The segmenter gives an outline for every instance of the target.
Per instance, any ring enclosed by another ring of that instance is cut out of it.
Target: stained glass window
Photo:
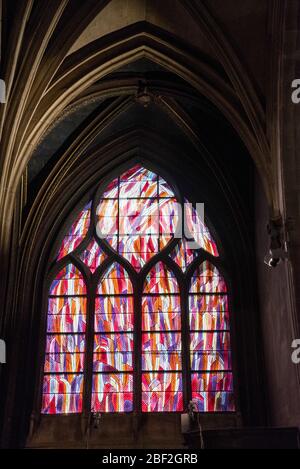
[[[86,236],[89,229],[90,223],[91,202],[90,201],[82,211],[81,211],[72,225],[68,233],[64,238],[58,253],[58,260],[64,257],[76,249],[81,243]]]
[[[188,234],[195,242],[198,246],[214,256],[217,257],[219,256],[217,246],[211,235],[211,234],[202,217],[195,208],[191,205],[187,199],[185,199],[185,217],[187,228]]]
[[[50,287],[48,302],[46,348],[44,368],[42,412],[47,414],[76,413],[82,411],[83,389],[83,380],[85,353],[86,314],[87,308],[86,287],[81,273],[74,265],[68,264],[57,274]]]
[[[114,180],[107,188],[97,208],[97,215],[98,219],[97,232],[100,237],[104,237],[119,254],[129,261],[134,268],[138,271],[156,254],[166,246],[176,231],[178,220],[178,209],[174,193],[166,181],[151,171],[137,165]]]
[[[229,313],[229,294],[225,280],[211,260],[218,258],[217,265],[222,264],[217,245],[197,208],[180,196],[187,204],[181,208],[175,192],[166,180],[152,171],[136,164],[106,185],[99,196],[96,190],[94,198],[77,213],[65,233],[55,259],[47,301],[47,322],[42,394],[42,413],[48,414],[79,413],[85,411],[105,413],[152,412],[185,412],[190,400],[194,400],[199,412],[226,412],[235,410]]]
[[[150,271],[146,279],[142,301],[142,411],[144,412],[183,411],[182,367],[181,314],[180,293],[178,284],[174,275],[162,262],[158,262]]]
[[[108,269],[98,285],[95,308],[93,362],[92,399],[92,412],[130,412],[133,408],[133,347],[134,313],[133,288],[127,272],[120,264],[114,263]]]
[[[215,257],[219,257],[219,254],[217,246],[207,226],[202,218],[203,217],[193,205],[186,199],[184,199],[185,203],[182,212],[182,216],[184,223],[182,231],[182,235],[170,256],[184,272],[185,272],[191,263],[198,257],[202,249]]]
[[[90,242],[86,249],[80,254],[80,258],[84,264],[85,263],[88,266],[92,273],[94,273],[99,266],[100,268],[100,266],[107,256],[106,255],[97,242],[94,239],[90,241]]]
[[[183,271],[186,271],[187,267],[197,258],[199,251],[190,248],[189,245],[188,241],[184,238],[180,240],[179,239],[178,243],[174,249],[171,254],[171,257]]]
[[[235,407],[234,401],[232,365],[230,342],[229,311],[229,306],[226,283],[216,267],[206,260],[195,270],[191,282],[189,298],[190,349],[191,382],[192,388],[192,398],[201,412],[215,412],[234,411]]]

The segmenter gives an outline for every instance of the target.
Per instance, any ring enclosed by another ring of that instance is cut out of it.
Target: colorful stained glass
[[[152,173],[154,177],[153,181],[152,179],[141,181],[130,181],[132,182],[122,181],[120,183],[120,199],[124,198],[125,199],[132,199],[137,197],[148,198],[155,198],[157,195],[157,183],[155,175]]]
[[[68,264],[59,272],[53,281],[50,287],[49,294],[52,296],[61,296],[86,295],[86,288],[82,273],[72,264]]]
[[[86,286],[81,272],[72,264],[68,264],[57,274],[50,287],[48,302],[47,330],[44,371],[44,381],[42,403],[42,413],[49,413],[53,414],[82,412],[82,389],[85,352],[86,313],[87,309]]]
[[[162,296],[145,296],[142,300],[142,329],[145,331],[164,331],[181,330],[180,300],[179,296],[160,295]]]
[[[177,226],[179,219],[179,214],[177,202],[175,198],[170,198],[166,199],[159,199],[159,227],[160,233],[173,235],[176,231]]]
[[[133,348],[133,334],[115,333],[114,334],[96,335],[95,336],[94,348],[94,352],[132,352]]]
[[[107,239],[114,249],[118,241],[118,200],[104,199],[100,201],[100,202],[97,208],[97,234],[100,239]]]
[[[192,373],[192,398],[200,412],[226,412],[235,410],[233,387],[233,378],[232,373],[225,373],[214,372],[210,373]]]
[[[199,412],[223,412],[234,411],[234,402],[230,337],[229,310],[227,291],[225,282],[218,270],[214,265],[206,261],[197,268],[192,278],[189,299],[190,351],[190,364],[192,372],[192,397]]]
[[[131,412],[133,409],[133,375],[126,373],[122,374],[96,374],[93,376],[92,393],[92,412]]]
[[[119,190],[119,186],[118,181],[119,183],[119,178],[116,178],[110,182],[106,188],[102,196],[104,199],[114,199],[118,198]]]
[[[199,251],[195,249],[191,249],[189,246],[189,242],[185,239],[187,238],[182,238],[178,243],[172,252],[170,256],[177,264],[182,270],[184,273],[188,267],[198,255]]]
[[[142,412],[174,412],[183,410],[183,400],[182,377],[181,373],[142,373]]]
[[[182,368],[181,353],[181,315],[179,290],[177,281],[172,271],[159,261],[150,271],[146,278],[142,303],[142,370],[153,373],[143,373],[142,389],[142,406],[143,412],[150,412],[165,411],[172,412],[182,410],[183,403],[182,388],[182,377],[180,372]],[[171,371],[176,373],[167,373]]]
[[[222,350],[220,351],[214,351],[206,352],[208,351],[194,352],[191,353],[191,369],[195,370],[204,371],[217,371],[231,370],[232,366],[231,357],[231,351]]]
[[[69,335],[61,334],[56,335],[48,334],[46,341],[46,353],[44,371],[45,373],[54,372],[58,373],[67,372],[72,372],[74,373],[83,371],[83,366],[85,346],[85,337],[81,334],[67,334]]]
[[[190,314],[189,316],[190,330],[194,331],[199,330],[213,331],[216,330],[229,330],[230,327],[229,322],[229,316],[228,297],[225,295],[199,295],[195,294],[189,296],[189,308]]]
[[[59,414],[82,413],[82,394],[51,394],[43,393],[42,404],[42,413],[47,414]]]
[[[105,259],[107,257],[103,250],[100,247],[97,242],[93,239],[89,244],[85,250],[81,253],[80,258],[84,263],[88,266],[92,273],[96,272],[95,271],[101,264]]]
[[[181,333],[166,333],[161,332],[157,333],[142,333],[142,369],[147,370],[166,371],[170,370],[174,371],[181,370],[182,365],[181,360]]]
[[[116,372],[133,371],[133,360],[132,353],[126,352],[118,352],[114,353],[110,352],[106,352],[102,353],[94,353],[93,358],[93,372]]]
[[[121,175],[120,180],[120,198],[128,199],[137,197],[148,198],[153,198],[157,197],[158,187],[158,182],[157,175],[151,171],[141,167],[140,165],[136,165]]]
[[[123,295],[133,293],[132,284],[128,272],[124,268],[124,267],[117,263],[113,263],[107,270],[98,286],[97,291],[98,295],[110,295],[108,294],[118,295],[116,294]]]
[[[175,237],[178,241],[170,256],[184,272],[204,249],[217,258],[218,249],[205,223],[195,209],[189,204],[185,206],[185,234],[179,237],[181,224],[180,210],[173,190],[165,180],[153,172],[137,164],[109,183],[103,192],[96,209],[97,227],[91,226],[91,202],[80,212],[62,243],[57,261],[71,253],[85,264],[93,275],[109,255],[100,248],[99,238],[106,240],[110,248],[112,261],[98,282],[95,298],[91,406],[92,412],[133,412],[134,355],[135,349],[134,339],[136,332],[141,341],[141,349],[136,359],[140,360],[143,412],[180,412],[184,411],[183,386],[182,348],[181,294],[176,276],[172,270],[161,261],[157,262],[146,275],[142,297],[141,311],[135,297],[130,273],[116,259],[115,251],[132,265],[137,273]],[[192,277],[188,301],[189,311],[188,315],[192,396],[199,412],[219,412],[234,411],[234,404],[228,297],[225,281],[213,263],[205,260],[195,271]],[[49,291],[42,405],[42,413],[54,414],[82,412],[86,345],[87,290],[85,282],[85,273],[73,264],[68,264],[60,270],[51,284]],[[141,328],[141,336],[135,325],[135,317]],[[87,239],[96,227],[97,236]]]
[[[104,372],[127,371],[132,371],[133,369],[132,355],[133,345],[133,334],[112,334],[110,335],[96,335],[94,343],[93,368],[94,372]]]
[[[161,392],[178,391],[182,391],[182,377],[181,373],[143,373],[142,378],[142,388],[143,392]]]
[[[192,400],[196,405],[198,412],[235,412],[235,400],[233,392],[211,392],[198,391],[196,392],[192,392]]]
[[[63,240],[58,255],[57,260],[61,259],[72,252],[78,247],[85,237],[89,229],[90,224],[90,220],[91,202],[89,202],[83,210],[79,214],[73,224],[67,235]]]
[[[117,315],[134,314],[134,301],[132,296],[123,296],[118,295],[114,296],[102,296],[96,299],[96,314],[102,314],[107,316],[107,320],[110,320],[110,316]]]
[[[142,268],[140,267],[144,265],[159,251],[159,237],[154,235],[150,235],[140,236],[138,235],[134,237],[130,236],[124,236],[120,237],[119,246],[119,250],[122,251],[123,255],[138,272]]]
[[[192,278],[190,290],[191,293],[226,293],[227,289],[225,281],[221,275],[216,267],[208,261],[205,261],[197,268]]]
[[[181,351],[181,333],[175,332],[169,333],[171,332],[165,333],[162,332],[158,333],[143,333],[142,339],[143,351],[156,351],[167,352]]]
[[[86,328],[86,298],[82,297],[55,297],[48,299],[47,333],[55,333],[66,332],[75,333],[84,332]]]
[[[130,235],[133,233],[136,235],[143,234],[141,235],[159,234],[159,207],[157,199],[121,199],[119,202],[119,235]]]
[[[84,334],[59,334],[55,335],[49,334],[46,340],[46,353],[77,353],[84,352],[85,346],[85,338]]]
[[[174,193],[170,186],[163,178],[159,177],[158,179],[159,183],[159,196],[161,199],[166,198],[172,198],[174,197]]]
[[[100,281],[97,290],[97,296],[95,302],[95,330],[93,356],[93,379],[92,410],[104,412],[128,412],[132,410],[133,397],[132,393],[133,371],[133,333],[134,321],[134,304],[132,283],[126,270],[119,263],[114,263],[108,269]]]
[[[185,214],[186,226],[188,233],[192,238],[197,244],[201,248],[213,255],[213,256],[218,257],[219,255],[216,243],[213,239],[208,228],[205,224],[201,216],[193,206],[185,199]]]
[[[145,371],[168,371],[181,370],[181,353],[177,352],[172,352],[166,351],[168,352],[142,352],[142,369]]]
[[[45,375],[43,385],[42,413],[50,414],[73,413],[78,413],[82,411],[83,376],[82,374],[61,374],[57,375]]]
[[[184,235],[180,237],[179,242],[172,252],[170,256],[179,266],[184,272],[188,267],[199,254],[199,248],[203,249],[217,258],[219,255],[217,246],[210,233],[209,230],[195,208],[185,198],[184,213]]]
[[[164,294],[160,295],[144,296],[142,300],[142,309],[143,313],[172,313],[172,312],[176,313],[180,313],[181,308],[180,305],[180,299],[178,295],[173,295]],[[173,288],[176,289],[176,287]]]
[[[144,289],[144,293],[162,294],[168,294],[179,293],[179,289],[177,281],[175,275],[163,262],[159,262],[151,269],[146,278]]]
[[[209,373],[194,373],[192,376],[192,391],[206,391],[204,392],[213,391],[233,391],[233,377],[232,373],[213,372]]]
[[[177,203],[173,192],[167,182],[152,172],[140,166],[136,165],[114,180],[106,190],[97,208],[97,233],[100,238],[104,239],[138,271],[156,254],[167,245],[175,233],[179,218]]]
[[[209,351],[226,350],[230,350],[230,336],[229,332],[207,332],[200,331],[191,333],[191,338],[190,342],[192,351],[203,351],[201,350]]]
[[[127,296],[105,296],[96,298],[95,309],[95,332],[108,332],[133,331],[134,315],[133,297]]]
[[[230,343],[230,336],[229,332],[215,333],[198,331],[198,332],[191,333],[191,339],[190,343],[191,351],[191,368],[194,370],[204,370],[208,371],[215,370],[230,370],[232,366],[231,360]]]
[[[160,312],[158,313],[144,313],[142,317],[142,324],[143,330],[148,331],[164,331],[181,330],[181,313],[164,313]]]
[[[84,354],[74,353],[57,353],[53,354],[46,354],[46,357],[44,371],[47,373],[58,373],[67,372],[76,373],[83,372],[84,364]]]
[[[179,391],[173,392],[174,391],[166,392],[142,392],[142,412],[183,412],[183,392]]]
[[[152,181],[156,181],[157,177],[155,173],[142,167],[138,164],[137,164],[125,172],[120,176],[120,181],[123,182],[135,182]]]

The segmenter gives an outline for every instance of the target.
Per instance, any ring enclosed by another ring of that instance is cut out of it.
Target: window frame
[[[235,345],[235,314],[233,296],[233,286],[226,267],[226,259],[218,236],[205,216],[205,221],[213,238],[217,244],[220,257],[215,257],[203,249],[199,250],[199,254],[189,265],[184,273],[177,264],[169,255],[178,243],[179,239],[173,238],[162,251],[155,254],[138,273],[128,261],[111,248],[109,244],[98,237],[96,230],[96,208],[106,187],[111,181],[136,164],[140,164],[144,168],[154,172],[167,181],[173,191],[178,202],[182,203],[186,194],[182,194],[172,176],[157,166],[137,157],[126,163],[120,165],[113,171],[108,173],[97,188],[84,197],[81,202],[71,212],[62,227],[51,251],[49,267],[44,282],[42,310],[43,314],[42,321],[39,361],[39,382],[36,406],[36,413],[44,418],[56,418],[73,415],[85,415],[93,413],[91,409],[93,362],[94,322],[95,303],[97,286],[103,276],[110,265],[116,262],[123,266],[128,273],[133,288],[134,312],[133,386],[133,411],[127,412],[113,412],[107,414],[124,416],[133,414],[154,415],[165,413],[172,414],[180,414],[186,412],[192,395],[191,384],[189,306],[189,291],[191,279],[197,267],[206,261],[212,263],[223,277],[226,284],[229,309],[230,340],[231,348],[233,383],[233,390],[235,405],[235,411],[207,412],[198,413],[211,416],[240,414],[240,410],[238,386],[238,374]],[[178,283],[181,306],[182,367],[183,395],[183,411],[142,412],[142,369],[141,365],[142,345],[142,329],[141,325],[143,288],[146,276],[158,261],[163,262],[174,274]],[[86,346],[83,377],[83,401],[82,412],[75,413],[46,414],[41,412],[42,403],[45,348],[47,333],[48,299],[50,286],[54,278],[63,267],[71,263],[82,273],[86,286],[87,309],[86,314],[86,330],[85,334]],[[76,217],[91,199],[92,200],[90,226],[85,237],[75,250],[56,262],[57,253],[62,242]],[[86,249],[93,237],[107,256],[93,274],[79,256]]]

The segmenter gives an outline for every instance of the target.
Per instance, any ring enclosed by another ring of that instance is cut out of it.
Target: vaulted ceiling
[[[11,0],[3,2],[1,75],[6,81],[7,101],[0,109],[1,150],[0,219],[0,245],[5,254],[9,245],[14,210],[19,196],[22,216],[32,217],[44,196],[55,201],[58,179],[62,183],[64,174],[89,152],[119,135],[134,130],[147,131],[160,136],[167,143],[183,147],[197,158],[196,149],[200,152],[204,163],[229,184],[242,210],[246,198],[247,176],[253,162],[261,178],[272,216],[277,217],[280,211],[280,199],[278,191],[277,128],[268,124],[276,120],[277,89],[275,85],[278,72],[276,59],[281,43],[283,2],[272,0],[219,1],[173,0],[88,0],[84,2],[80,0]],[[138,98],[146,90],[151,103],[145,108]],[[56,182],[49,194],[49,178]],[[273,40],[272,54],[266,52]]]

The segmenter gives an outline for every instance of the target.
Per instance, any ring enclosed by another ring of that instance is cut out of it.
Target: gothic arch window
[[[234,408],[233,387],[233,377],[231,361],[229,314],[227,287],[223,278],[216,267],[211,262],[205,261],[193,271],[189,293],[189,318],[190,340],[190,356],[192,391],[192,398],[197,404],[198,410],[203,412],[218,411],[224,411]]]
[[[142,408],[143,412],[166,411],[183,411],[182,361],[181,318],[180,289],[174,274],[160,261],[151,269],[146,278],[142,300]]]
[[[47,331],[43,386],[43,398],[42,409],[44,413],[73,413],[82,411],[84,370],[84,366],[86,347],[86,325],[87,305],[86,286],[81,273],[73,264],[68,264],[56,275],[50,287],[48,303]]]
[[[216,243],[203,219],[194,206],[174,190],[162,177],[137,163],[111,181],[106,187],[98,189],[93,199],[82,209],[65,235],[56,253],[53,267],[49,274],[51,279],[48,294],[46,338],[41,410],[42,414],[63,414],[87,412],[116,413],[139,412],[184,412],[192,399],[198,412],[231,412],[235,410],[231,351],[229,293],[222,272],[222,263]],[[182,200],[186,209],[181,211]]]
[[[95,303],[93,362],[92,397],[92,412],[128,412],[133,410],[133,358],[134,304],[132,283],[126,270],[119,263],[112,263],[98,284]]]

